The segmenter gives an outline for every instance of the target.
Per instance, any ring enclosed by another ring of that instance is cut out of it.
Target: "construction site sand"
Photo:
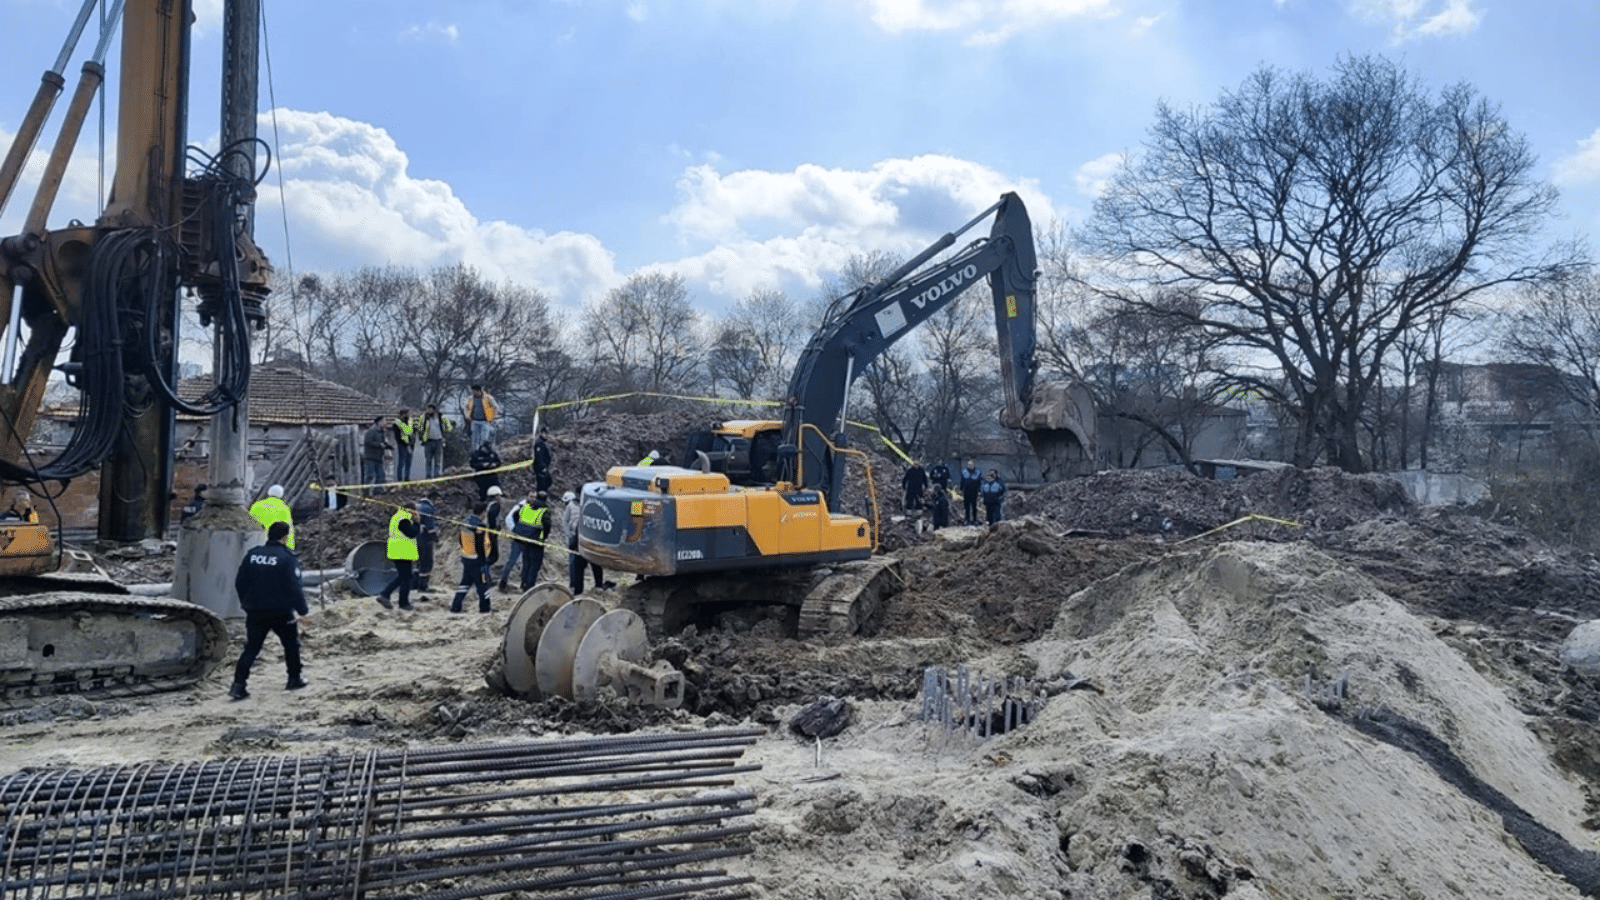
[[[762,706],[750,721],[771,723],[748,757],[763,769],[740,780],[757,793],[755,853],[731,866],[756,878],[754,896],[769,898],[1318,898],[1578,897],[1578,891],[1530,857],[1508,834],[1500,815],[1469,799],[1413,755],[1368,737],[1348,724],[1358,708],[1383,707],[1424,725],[1448,743],[1474,773],[1581,850],[1594,850],[1580,779],[1560,768],[1506,688],[1439,636],[1451,629],[1414,614],[1359,573],[1307,544],[1241,541],[1159,554],[1071,595],[1043,635],[1007,646],[951,624],[947,634],[801,641],[732,629],[685,638],[711,658],[747,650],[715,676],[781,690],[806,672],[859,675],[854,724],[834,739],[802,742],[784,728],[799,702]],[[57,700],[33,710],[0,716],[0,773],[38,765],[90,766],[245,755],[350,752],[376,747],[552,736],[572,732],[731,725],[739,719],[492,697],[482,684],[481,668],[499,641],[507,597],[495,615],[446,614],[437,593],[415,613],[382,611],[370,598],[340,597],[326,601],[307,623],[308,690],[283,692],[281,659],[269,644],[244,702],[226,700],[226,670],[194,690],[131,701]],[[919,721],[912,674],[926,663],[966,662],[976,670],[1052,681],[1068,673],[1098,689],[1060,692],[1027,726],[986,740]],[[921,550],[977,579],[991,559],[978,532]],[[1347,671],[1350,697],[1333,715],[1304,696],[1305,676],[1317,690]],[[898,606],[926,603],[914,580]],[[1042,567],[1064,566],[1070,555],[1045,554]]]
[[[192,690],[124,701],[59,700],[0,716],[0,775],[33,765],[85,766],[262,755],[294,755],[595,733],[756,725],[768,730],[746,756],[763,767],[739,781],[756,792],[754,853],[731,866],[754,877],[757,898],[923,900],[983,897],[1197,900],[1204,898],[1570,898],[1581,892],[1528,853],[1509,819],[1418,756],[1371,736],[1377,714],[1399,715],[1436,735],[1472,774],[1574,848],[1580,873],[1594,847],[1600,773],[1600,682],[1562,666],[1555,650],[1575,624],[1600,617],[1600,561],[1542,545],[1514,527],[1461,511],[1415,510],[1389,478],[1291,470],[1220,483],[1173,472],[1114,472],[1014,493],[1001,527],[921,533],[895,510],[896,466],[878,458],[871,481],[853,473],[847,508],[885,512],[884,545],[903,560],[907,589],[889,602],[877,637],[793,640],[790,619],[769,610],[737,609],[654,647],[688,675],[685,709],[668,712],[607,703],[529,702],[493,695],[482,680],[513,598],[497,594],[495,615],[449,615],[437,590],[407,614],[329,587],[306,626],[307,690],[284,692],[280,653],[269,642],[243,703],[226,700],[228,667]],[[984,740],[917,719],[923,670],[955,665],[1052,684],[1069,671],[1087,689],[1059,692],[1025,728]],[[554,430],[556,490],[578,485],[704,424],[698,413],[607,415]],[[303,524],[297,538],[307,567],[338,566],[356,543],[380,538],[398,491]],[[790,734],[790,718],[823,695],[847,699],[854,724],[819,744]],[[476,492],[463,481],[437,490],[445,518],[461,516]],[[119,564],[129,580],[169,580],[170,557]],[[1340,709],[1321,709],[1306,693],[1319,694],[1344,672],[1350,689]],[[514,498],[532,481],[522,468],[502,478]],[[525,438],[502,447],[507,463],[527,457]],[[559,546],[546,559],[546,578],[566,570]],[[446,553],[434,585],[453,583],[456,568]]]

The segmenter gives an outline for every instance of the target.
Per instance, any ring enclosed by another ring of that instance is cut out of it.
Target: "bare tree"
[[[926,460],[949,460],[960,436],[976,433],[994,414],[1002,402],[998,380],[999,364],[984,292],[974,291],[955,299],[923,323],[917,340],[926,374],[928,425],[920,455]]]
[[[597,362],[607,374],[611,390],[674,393],[694,388],[705,346],[698,332],[698,315],[689,301],[684,281],[680,275],[655,272],[635,274],[585,313],[586,332],[594,341]],[[651,404],[635,404],[641,409]]]
[[[1543,386],[1563,396],[1582,411],[1581,420],[1592,432],[1600,418],[1600,278],[1591,272],[1580,276],[1529,288],[1506,314],[1506,326],[1502,339],[1502,350],[1511,360],[1538,366],[1555,376]]]
[[[1496,109],[1463,83],[1432,97],[1394,63],[1374,56],[1341,59],[1329,81],[1263,69],[1209,108],[1183,112],[1161,104],[1143,154],[1127,162],[1098,202],[1084,237],[1131,283],[1143,283],[1150,298],[1176,288],[1201,300],[1185,318],[1247,356],[1273,361],[1272,372],[1235,374],[1235,380],[1291,409],[1298,425],[1293,461],[1307,466],[1321,459],[1354,472],[1366,469],[1359,441],[1362,420],[1389,353],[1427,318],[1502,284],[1538,281],[1575,264],[1570,252],[1537,257],[1530,243],[1557,201],[1554,189],[1531,179],[1534,155]],[[1113,285],[1107,289],[1135,305],[1146,302]]]
[[[715,323],[709,355],[709,376],[714,390],[726,387],[739,397],[782,400],[797,356],[812,323],[803,321],[794,301],[781,291],[755,291],[735,302],[724,317]]]
[[[1215,408],[1229,396],[1228,365],[1216,338],[1192,322],[1200,301],[1190,293],[1174,290],[1101,296],[1092,289],[1078,265],[1063,227],[1055,225],[1045,231],[1040,254],[1042,273],[1039,295],[1039,357],[1042,370],[1066,376],[1088,388],[1101,415],[1110,423],[1103,427],[1099,443],[1100,461],[1121,467],[1137,467],[1148,463],[1147,453],[1158,443],[1187,468],[1194,470],[1194,445]]]
[[[468,383],[481,382],[515,415],[525,415],[576,369],[551,320],[546,299],[539,292],[511,283],[491,285],[474,268],[459,264],[436,268],[423,274],[399,267],[370,267],[334,276],[307,276],[299,280],[293,302],[273,307],[274,327],[288,336],[278,345],[292,348],[316,374],[383,399],[414,404],[440,402],[447,408]]]

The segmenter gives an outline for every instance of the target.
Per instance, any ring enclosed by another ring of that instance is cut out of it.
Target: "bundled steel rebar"
[[[715,731],[476,745],[304,757],[266,757],[183,763],[153,763],[88,770],[30,769],[0,780],[0,808],[6,812],[0,839],[0,896],[10,900],[99,897],[140,900],[186,897],[317,900],[395,896],[452,900],[516,892],[570,898],[744,898],[751,880],[712,866],[716,861],[751,853],[747,836],[755,827],[730,821],[752,814],[752,793],[734,788],[733,776],[760,768],[736,762],[761,731]]]
[[[941,723],[945,732],[968,731],[981,738],[1006,733],[1031,721],[1047,698],[1045,691],[1021,677],[1004,678],[970,673],[964,665],[950,670],[935,666],[925,669],[920,718],[924,721]]]

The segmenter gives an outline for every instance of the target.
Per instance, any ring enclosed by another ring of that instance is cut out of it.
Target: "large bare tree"
[[[282,333],[277,345],[301,358],[314,373],[380,398],[417,405],[440,401],[448,411],[468,383],[481,382],[519,414],[550,394],[550,376],[573,367],[550,316],[546,299],[539,292],[511,283],[491,284],[473,267],[452,264],[420,273],[400,267],[369,267],[332,276],[305,276],[295,286],[291,302],[274,306],[274,328]]]
[[[1369,56],[1342,59],[1326,81],[1264,68],[1208,107],[1184,111],[1162,104],[1142,153],[1128,159],[1098,203],[1082,236],[1133,289],[1107,287],[1134,305],[1199,326],[1265,368],[1236,372],[1237,381],[1290,410],[1298,428],[1292,458],[1302,466],[1324,461],[1354,472],[1367,468],[1360,444],[1361,424],[1388,357],[1405,337],[1437,314],[1503,284],[1542,280],[1574,263],[1558,251],[1539,252],[1533,241],[1556,204],[1555,189],[1532,178],[1534,156],[1496,108],[1463,83],[1432,95],[1393,61]],[[1139,296],[1160,297],[1171,288],[1198,299],[1195,307],[1161,310]]]

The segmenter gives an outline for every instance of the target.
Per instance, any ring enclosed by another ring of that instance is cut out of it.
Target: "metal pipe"
[[[63,73],[72,53],[75,49],[88,20],[99,0],[85,0],[53,66],[42,74],[40,85],[0,168],[0,214],[4,211],[7,202],[16,185],[54,104],[65,84]]]
[[[104,67],[97,62],[89,61],[84,63],[78,85],[63,122],[23,227],[23,235],[43,236],[45,224],[56,197],[91,103],[104,78]]]

